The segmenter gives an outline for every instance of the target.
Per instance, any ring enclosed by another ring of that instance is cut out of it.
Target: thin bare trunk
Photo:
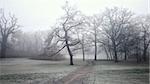
[[[85,61],[85,55],[84,48],[84,44],[82,42],[82,51],[83,57],[83,61]]]
[[[74,65],[73,60],[73,55],[71,51],[69,46],[68,39],[67,31],[65,31],[65,39],[66,45],[70,58],[70,65]]]
[[[95,42],[94,40],[95,48],[95,57],[94,59],[96,62],[97,58],[97,32],[95,27]]]
[[[116,45],[115,41],[113,42],[114,52],[114,61],[117,62],[118,62],[117,52]]]
[[[108,52],[104,44],[104,49],[107,56],[107,60],[111,59],[109,57],[109,56]]]
[[[124,59],[126,62],[127,58],[127,53],[125,49],[124,55]]]

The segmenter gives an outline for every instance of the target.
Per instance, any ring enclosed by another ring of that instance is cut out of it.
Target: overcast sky
[[[63,12],[61,8],[64,5],[65,1],[66,0],[0,0],[0,8],[5,8],[3,9],[7,12],[10,12],[14,14],[18,18],[19,22],[19,24],[23,26],[23,30],[28,31],[42,30],[49,29],[51,25],[52,25],[56,22],[56,18],[57,19],[61,16]],[[102,11],[107,7],[113,7],[115,6],[124,8],[128,8],[137,14],[146,14],[150,13],[150,0],[68,0],[73,4],[71,5],[76,5],[76,7],[80,10],[86,15],[91,15],[95,13],[98,13]]]

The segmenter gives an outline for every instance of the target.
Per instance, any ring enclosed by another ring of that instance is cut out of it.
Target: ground
[[[48,61],[34,60],[22,58],[23,59],[6,59],[0,60],[0,84],[149,84],[149,68],[148,64],[127,63],[123,62],[115,63],[112,61],[95,61],[97,62],[91,61],[87,61],[83,62],[82,60],[75,60],[75,65],[71,66],[68,64],[69,62],[68,60],[60,61]]]
[[[0,62],[0,84],[44,84],[48,81],[50,84],[57,80],[62,78],[63,77],[67,75],[81,66],[83,66],[85,63],[80,60],[75,60],[76,65],[72,66],[69,65],[69,60],[60,61],[56,61],[40,60],[34,60],[23,58],[10,58],[8,59],[1,59]]]
[[[118,63],[114,63],[113,61],[108,62],[104,61],[104,62],[102,61],[100,62],[96,62],[96,63],[93,70],[95,70],[92,72],[94,72],[92,76],[89,78],[93,78],[93,79],[95,83],[93,84],[149,84],[149,68],[148,64],[144,64],[130,63],[122,62]]]

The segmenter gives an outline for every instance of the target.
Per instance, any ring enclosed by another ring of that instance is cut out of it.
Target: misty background
[[[65,0],[0,0],[0,8],[1,8],[5,9],[6,13],[10,13],[9,12],[17,16],[18,20],[18,22],[22,27],[20,28],[24,31],[27,31],[32,32],[30,31],[48,30],[55,23],[60,16],[64,13],[61,7],[65,4]],[[111,8],[117,6],[115,7],[127,8],[135,13],[139,15],[147,14],[150,13],[150,6],[149,8],[150,1],[148,0],[87,0],[69,0],[70,3],[71,1],[71,5],[76,7],[78,9],[84,14],[88,16],[98,13],[103,12],[106,7]]]
[[[57,26],[57,23],[59,23],[59,19],[65,14],[64,10],[62,9],[64,5],[67,2],[64,0],[0,0],[0,4],[1,12],[5,12],[3,13],[7,16],[9,16],[9,14],[13,15],[17,18],[17,22],[20,27],[19,28],[16,33],[12,34],[8,39],[7,45],[7,49],[6,53],[8,57],[25,57],[42,56],[44,52],[45,54],[45,49],[47,45],[47,41],[50,37]],[[67,1],[71,7],[73,7],[81,12],[83,17],[92,17],[96,14],[99,14],[99,16],[108,9],[113,9],[114,7],[127,9],[137,16],[145,16],[149,14],[150,12],[149,6],[150,2],[149,0],[87,0],[69,0]],[[98,52],[97,50],[98,55],[97,57],[101,59],[107,59],[107,55],[104,50],[100,42],[100,45],[98,45]],[[94,46],[90,46],[92,47],[89,47],[85,50],[86,58],[94,58]],[[81,49],[77,49],[76,51],[73,51],[75,58],[82,58],[82,53]],[[61,54],[66,55],[64,56],[69,57],[66,49],[65,49],[61,51]],[[55,49],[51,49],[55,51],[60,50],[53,48]],[[76,38],[75,34],[71,37]],[[56,36],[55,41],[59,40]],[[93,44],[92,40],[90,44]],[[58,45],[62,45],[59,42]],[[79,48],[77,44],[77,47],[74,48]],[[95,37],[89,37],[91,38],[89,39],[93,38]],[[90,30],[90,28],[86,30]],[[80,34],[79,37],[81,37]]]

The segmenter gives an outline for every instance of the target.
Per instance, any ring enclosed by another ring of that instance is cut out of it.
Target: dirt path
[[[91,73],[92,71],[92,66],[91,65],[93,64],[89,64],[84,66],[83,66],[79,68],[73,72],[59,80],[54,83],[57,84],[87,84],[84,82],[88,82],[86,81],[88,73]],[[90,63],[92,63],[91,61]]]

